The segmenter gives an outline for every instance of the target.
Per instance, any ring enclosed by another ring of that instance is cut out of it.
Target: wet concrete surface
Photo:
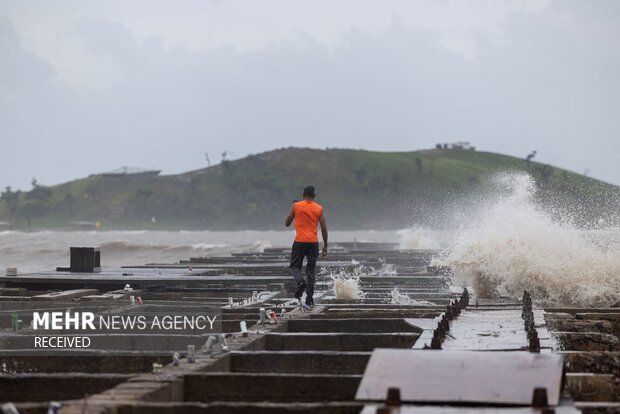
[[[203,258],[173,266],[151,265],[130,267],[97,275],[47,273],[11,278],[0,291],[0,343],[17,338],[20,333],[11,331],[10,316],[16,311],[81,309],[134,312],[150,309],[165,312],[184,310],[193,312],[207,305],[222,309],[223,331],[228,333],[229,353],[216,348],[208,353],[199,349],[206,336],[169,337],[145,343],[129,336],[108,336],[107,341],[126,343],[145,352],[119,356],[113,350],[94,356],[20,356],[10,350],[1,355],[0,402],[14,401],[22,413],[46,411],[45,400],[62,400],[62,413],[82,412],[95,413],[359,413],[368,404],[367,412],[375,412],[385,404],[374,405],[354,400],[372,352],[378,348],[409,349],[430,344],[434,328],[452,300],[461,298],[462,291],[450,289],[445,276],[425,271],[435,251],[397,251],[394,246],[344,244],[325,266],[357,266],[365,299],[344,301],[333,298],[329,278],[319,278],[317,300],[321,306],[308,313],[300,312],[292,298],[292,284],[286,268],[288,249],[268,249],[263,253],[242,254],[220,258]],[[617,412],[620,351],[617,338],[620,309],[551,308],[534,322],[543,340],[548,329],[550,339],[540,352],[553,352],[564,356],[566,371],[564,407],[555,411]],[[471,336],[485,341],[501,335],[502,325],[500,314],[515,313],[513,343],[522,349],[514,352],[527,352],[528,338],[521,332],[520,301],[483,302],[478,311],[471,307],[449,323],[453,330],[442,350],[414,350],[410,352],[449,352],[450,347]],[[278,325],[257,325],[260,307],[286,311]],[[130,283],[144,301],[143,307],[128,307],[129,295],[121,293],[125,283]],[[411,303],[391,304],[390,292],[395,287],[411,299]],[[451,403],[446,412],[485,412],[479,408]],[[198,347],[196,363],[188,363],[184,351],[190,341]],[[420,412],[440,412],[435,408],[414,403],[402,405],[403,413],[410,408]],[[478,323],[469,327],[467,319],[484,313],[485,329]],[[177,350],[183,353],[180,366],[171,366],[171,352]],[[239,322],[246,321],[250,330],[248,337],[239,334]],[[483,408],[488,412],[511,412],[507,407]],[[82,293],[45,294],[75,289],[89,289]],[[163,364],[161,372],[151,373],[153,362]],[[254,291],[266,293],[257,301],[249,300]],[[412,300],[426,300],[436,305],[421,305]],[[383,264],[390,264],[389,272],[384,272]],[[197,271],[187,271],[191,264]],[[235,305],[227,305],[230,297]]]

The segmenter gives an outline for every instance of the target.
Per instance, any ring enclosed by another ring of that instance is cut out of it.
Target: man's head
[[[306,186],[303,190],[302,197],[306,199],[314,199],[316,195],[314,186]]]

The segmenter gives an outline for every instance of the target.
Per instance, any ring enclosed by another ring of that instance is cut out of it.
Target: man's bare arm
[[[327,256],[328,252],[328,231],[326,222],[324,214],[320,216],[319,220],[323,242],[322,256]]]
[[[289,227],[293,221],[294,217],[294,205],[292,205],[289,212],[288,216],[286,217],[285,224],[286,227]]]

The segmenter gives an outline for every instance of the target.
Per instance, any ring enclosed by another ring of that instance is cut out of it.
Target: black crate
[[[70,261],[70,272],[97,273],[101,271],[101,264],[100,247],[70,247],[71,256]]]

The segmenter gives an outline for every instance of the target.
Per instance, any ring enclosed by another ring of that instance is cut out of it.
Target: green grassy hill
[[[279,229],[293,199],[299,198],[303,185],[312,184],[317,188],[318,201],[325,206],[331,228],[346,229],[373,229],[400,228],[416,223],[424,224],[431,216],[437,218],[445,206],[483,185],[486,177],[498,171],[524,171],[533,176],[541,190],[541,201],[558,205],[579,206],[585,220],[609,214],[609,199],[617,200],[619,187],[558,168],[494,153],[441,149],[391,153],[338,149],[321,150],[296,148],[286,148],[254,155],[184,174],[145,178],[92,176],[52,187],[39,187],[27,193],[4,193],[0,202],[0,220],[7,221],[18,227],[65,227],[70,220],[100,221],[103,229],[124,228],[205,229]]]

